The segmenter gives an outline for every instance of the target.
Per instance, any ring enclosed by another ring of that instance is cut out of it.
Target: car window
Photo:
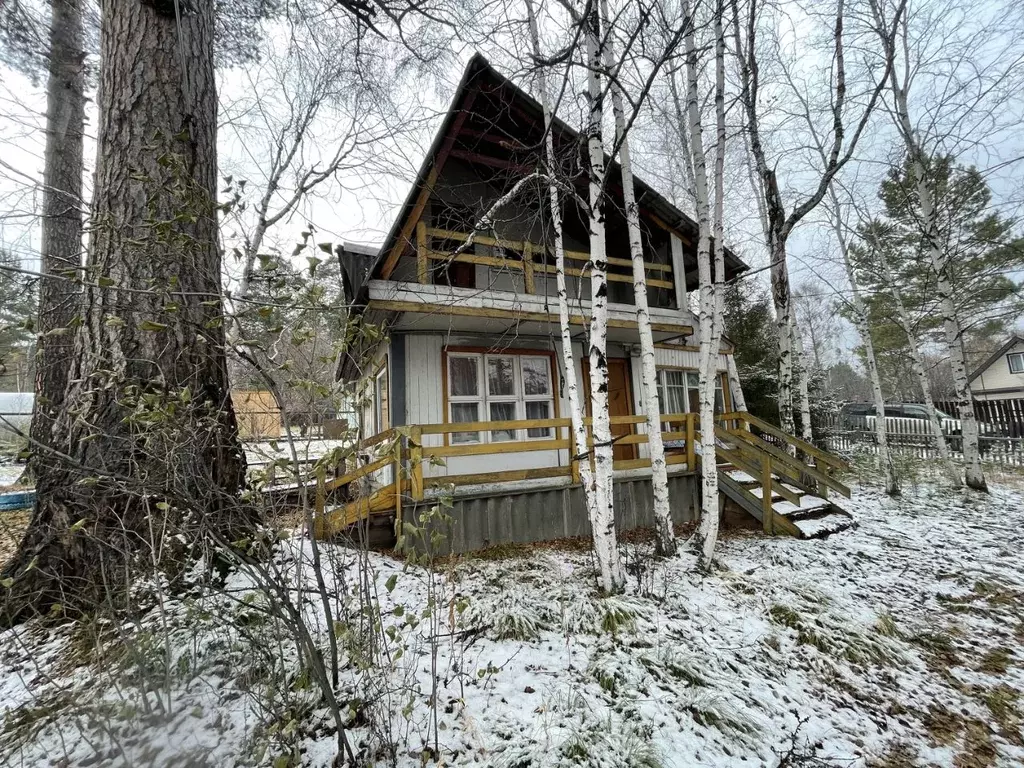
[[[904,415],[911,418],[928,420],[927,410],[923,406],[905,405],[903,407]]]
[[[901,406],[885,406],[885,417],[903,417],[903,410]]]

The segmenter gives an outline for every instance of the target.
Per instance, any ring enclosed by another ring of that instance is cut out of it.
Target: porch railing
[[[587,445],[582,451],[576,443],[569,418],[416,425],[386,431],[362,441],[359,447],[363,464],[328,480],[324,467],[319,470],[316,489],[317,535],[329,535],[376,512],[393,512],[397,525],[401,525],[403,497],[417,503],[425,499],[429,484],[462,486],[563,477],[579,483],[581,461],[593,461],[592,419],[586,419]],[[783,499],[799,506],[799,496],[793,489],[826,497],[830,489],[849,498],[851,490],[835,476],[849,468],[846,462],[745,412],[719,414],[716,429],[717,459],[748,475],[747,487],[733,486],[759,502],[765,531],[772,532],[786,523],[773,512],[774,499]],[[423,463],[473,456],[500,456],[544,451],[558,452],[554,464],[533,468],[462,473],[434,477],[424,476]],[[699,417],[695,413],[661,415],[662,437],[667,446],[666,461],[670,466],[684,464],[693,471],[698,465]],[[328,495],[391,467],[391,479],[375,490],[349,502],[347,506],[325,516]],[[451,444],[450,436],[456,433],[481,433],[512,429],[524,435],[528,429],[548,430],[548,437],[525,439]],[[650,437],[632,427],[646,423],[645,415],[610,417],[611,426],[630,426],[630,433],[613,437],[614,445],[643,445]],[[651,467],[650,457],[612,461],[615,471]],[[426,445],[425,437],[445,436],[444,445]],[[806,460],[793,455],[799,450]]]

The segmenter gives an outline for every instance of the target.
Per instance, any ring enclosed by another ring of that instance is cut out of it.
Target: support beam
[[[686,275],[683,242],[675,233],[670,233],[672,265],[672,272],[674,280],[677,309],[684,310],[689,310],[686,283]]]

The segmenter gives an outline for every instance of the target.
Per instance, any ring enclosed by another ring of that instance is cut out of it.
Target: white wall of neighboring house
[[[977,400],[994,400],[1024,398],[1024,373],[1011,373],[1009,355],[1024,354],[1024,340],[1019,340],[1016,344],[1004,353],[981,372],[971,383],[972,392]]]

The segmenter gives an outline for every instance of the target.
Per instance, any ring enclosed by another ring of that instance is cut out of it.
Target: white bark
[[[911,123],[908,104],[908,86],[899,82],[891,60],[895,57],[895,45],[888,44],[886,50],[890,60],[889,80],[893,94],[895,118],[909,157],[918,198],[918,219],[929,260],[935,277],[939,311],[942,318],[961,424],[966,485],[977,490],[988,491],[980,459],[978,426],[970,389],[960,320],[953,299],[953,289],[949,276],[948,255],[942,246],[937,229],[936,192],[926,172],[925,153]]]
[[[617,79],[612,76],[611,92],[616,142],[619,147],[619,158],[623,196],[632,264],[636,313],[641,352],[642,399],[645,414],[652,473],[653,506],[657,553],[666,556],[675,553],[675,539],[670,511],[667,468],[661,428],[661,414],[657,391],[657,378],[654,343],[651,325],[638,206],[635,197],[630,149],[622,93]],[[604,50],[604,59],[609,74],[616,71],[614,47],[609,25]],[[601,13],[606,26],[609,18],[607,0],[601,0]]]
[[[591,271],[590,277],[592,309],[589,357],[594,466],[595,509],[592,523],[595,548],[600,571],[601,585],[606,592],[619,592],[624,588],[625,578],[617,543],[613,503],[613,449],[608,400],[607,331],[608,313],[604,183],[605,171],[602,135],[603,93],[598,73],[603,61],[599,14],[597,4],[592,3],[584,20],[586,43],[588,94],[590,111],[587,129],[590,212],[589,216]]]
[[[931,389],[919,343],[909,312],[904,304],[901,291],[893,276],[887,256],[883,248],[877,248],[877,254],[881,264],[884,277],[890,288],[890,292],[897,308],[900,324],[904,331],[911,354],[912,367],[919,382],[940,460],[951,483],[956,487],[962,485],[961,477],[950,455],[948,445],[943,431],[942,422],[935,407]]]
[[[727,356],[727,373],[733,409],[736,411],[746,412],[747,408],[734,356],[731,354]]]
[[[870,319],[849,253],[849,246],[843,226],[842,209],[840,201],[831,183],[829,190],[834,210],[833,224],[848,281],[851,287],[851,302],[855,327],[863,342],[865,354],[865,365],[871,386],[876,416],[876,438],[879,454],[879,462],[884,471],[886,493],[891,496],[901,495],[898,477],[887,440],[886,422],[884,414],[885,403],[871,331]]]
[[[702,495],[701,515],[695,542],[699,566],[707,571],[711,566],[719,528],[719,497],[714,405],[717,362],[722,312],[722,283],[724,275],[723,213],[723,181],[725,136],[724,113],[724,39],[722,21],[722,0],[716,4],[715,23],[716,49],[716,116],[717,140],[715,174],[714,248],[715,272],[712,276],[710,189],[707,176],[707,160],[704,152],[698,90],[697,51],[693,24],[688,24],[684,36],[689,144],[693,159],[698,236],[697,253],[699,284],[699,400]],[[689,0],[684,0],[682,7],[684,16],[690,18]]]
[[[572,336],[568,296],[565,275],[565,258],[560,197],[557,186],[552,180],[548,186],[550,212],[554,237],[554,245],[556,265],[556,283],[563,371],[573,434],[577,455],[570,460],[579,460],[579,470],[589,520],[596,519],[596,502],[593,477],[587,447],[587,432],[584,420],[584,412],[577,385],[577,369],[573,355]],[[545,71],[541,65],[537,73],[539,94],[544,115],[545,137],[545,158],[552,178],[557,166],[554,152],[553,137],[551,128],[552,116]],[[535,59],[540,59],[539,31],[531,0],[526,1],[533,53]]]
[[[813,430],[811,420],[808,377],[809,366],[802,339],[797,323],[797,316],[795,309],[791,308],[790,317],[790,331],[793,348],[794,376],[796,380],[801,420],[801,438],[810,444],[813,440]],[[813,457],[806,457],[809,462],[813,463]]]

